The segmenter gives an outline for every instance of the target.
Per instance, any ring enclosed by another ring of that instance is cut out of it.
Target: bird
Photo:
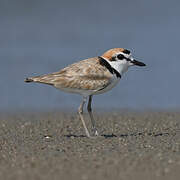
[[[82,101],[78,109],[78,113],[83,126],[87,137],[91,137],[98,136],[99,134],[96,127],[91,105],[93,96],[104,93],[110,90],[117,85],[120,80],[129,67],[134,66],[146,66],[146,64],[142,62],[135,60],[132,55],[130,50],[122,48],[114,48],[106,51],[100,56],[90,58],[76,62],[64,68],[57,72],[52,73],[43,75],[26,78],[24,81],[28,83],[31,82],[47,84],[65,92],[78,94],[82,96]],[[90,117],[91,121],[93,136],[91,136],[85,122],[83,114],[85,104],[88,99],[87,110]]]

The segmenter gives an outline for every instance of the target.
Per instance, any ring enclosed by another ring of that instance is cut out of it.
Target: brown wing
[[[99,60],[96,56],[95,58],[86,59],[70,65],[58,72],[56,72],[51,74],[30,78],[35,82],[44,83],[52,85],[56,87],[68,88],[83,89],[95,90],[104,88],[105,87],[109,84],[112,77],[112,75],[104,66],[100,65]]]

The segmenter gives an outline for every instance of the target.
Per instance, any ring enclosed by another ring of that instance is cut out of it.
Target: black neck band
[[[121,74],[108,63],[107,60],[104,59],[104,58],[100,56],[98,57],[101,65],[106,67],[109,71],[110,73],[115,74],[117,78],[121,78]]]

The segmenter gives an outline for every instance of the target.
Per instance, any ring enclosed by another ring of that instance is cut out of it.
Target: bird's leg
[[[91,104],[92,102],[92,95],[90,95],[89,98],[87,109],[90,117],[93,131],[94,135],[97,136],[99,135],[95,126],[95,122],[92,112]]]
[[[87,137],[90,137],[90,135],[85,123],[83,116],[83,109],[84,105],[86,102],[87,98],[85,97],[83,97],[83,100],[79,107],[78,112],[83,125],[83,126],[85,130],[85,132]]]

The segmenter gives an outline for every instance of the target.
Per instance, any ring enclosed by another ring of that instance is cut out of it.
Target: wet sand
[[[31,180],[29,179],[38,180],[60,179],[86,180],[92,179],[103,180],[113,180],[117,179],[128,180],[161,180],[172,179],[170,180],[180,179],[180,113],[172,112],[142,112],[137,113],[133,112],[125,112],[121,113],[117,112],[95,114],[95,118],[97,123],[97,127],[101,136],[94,138],[86,138],[82,124],[75,113],[52,112],[48,113],[1,113],[0,118],[0,179],[5,180]],[[86,115],[86,121],[89,129],[91,129],[88,115]]]

